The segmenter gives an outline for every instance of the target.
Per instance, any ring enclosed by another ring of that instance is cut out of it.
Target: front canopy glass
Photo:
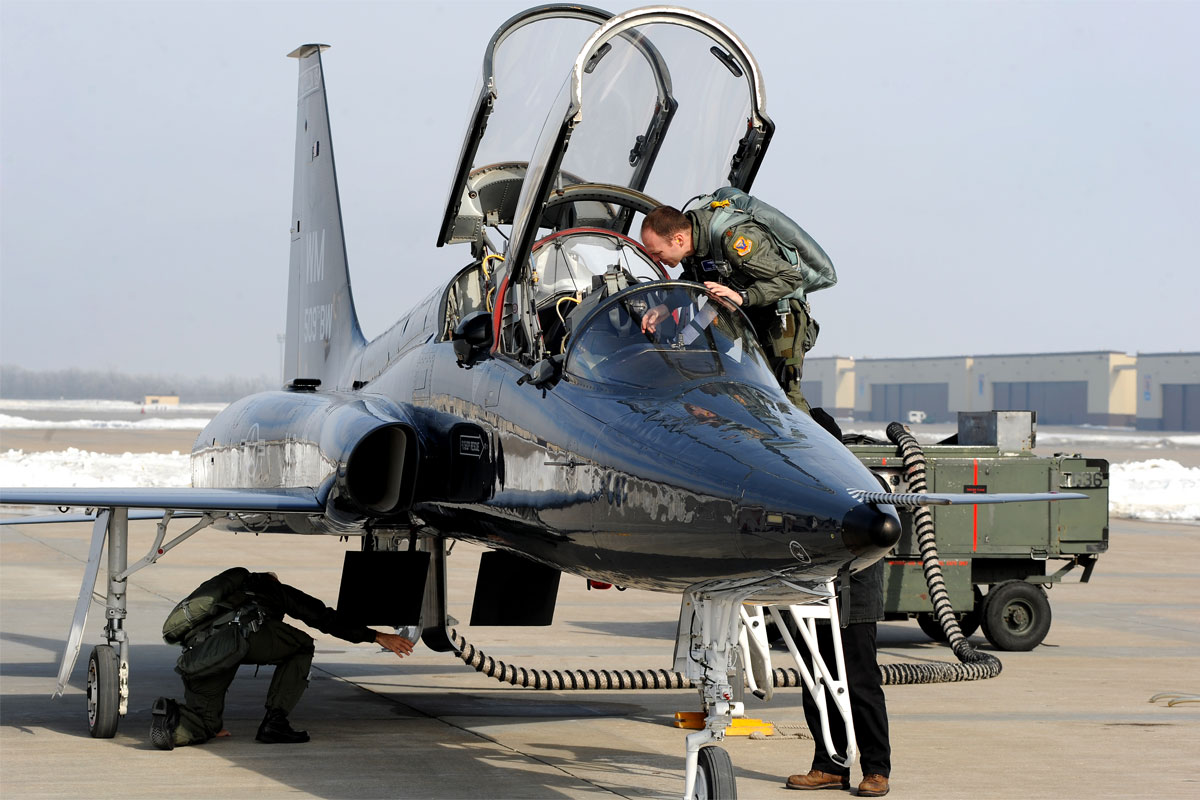
[[[782,392],[746,318],[731,305],[710,295],[702,286],[684,282],[657,282],[634,286],[607,299],[578,322],[566,345],[565,374],[597,384],[646,389],[661,389],[698,381],[726,380],[755,385],[774,396]]]

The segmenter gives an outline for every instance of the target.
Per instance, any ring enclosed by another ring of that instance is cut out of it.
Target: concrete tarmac
[[[233,564],[277,572],[283,580],[334,604],[344,550],[358,545],[330,538],[236,535],[204,531],[129,580],[132,703],[115,739],[93,740],[87,733],[84,692],[88,652],[102,638],[103,609],[93,605],[82,650],[64,697],[50,699],[88,549],[90,525],[0,526],[0,794],[4,799],[53,797],[172,798],[505,798],[678,797],[682,791],[684,733],[669,726],[674,711],[699,709],[695,691],[549,692],[514,688],[477,674],[454,657],[422,647],[402,661],[372,645],[352,645],[319,633],[311,686],[291,718],[314,737],[307,745],[269,746],[253,741],[272,668],[243,668],[227,699],[226,724],[233,737],[167,753],[149,745],[150,706],[156,696],[182,694],[173,666],[178,651],[160,640],[160,624],[174,603],[206,578]],[[1055,619],[1045,643],[1029,653],[999,653],[1005,670],[992,681],[887,688],[893,755],[892,798],[1200,797],[1200,704],[1149,703],[1156,692],[1200,692],[1200,526],[1113,519],[1110,551],[1102,557],[1089,585],[1059,584],[1050,594]],[[481,649],[507,662],[544,668],[669,668],[679,597],[643,592],[587,591],[583,580],[564,576],[552,627],[461,629]],[[812,751],[796,689],[784,689],[768,704],[748,698],[748,715],[776,722],[784,735],[764,740],[727,738],[742,798],[794,798],[781,784],[788,774],[807,771]],[[947,648],[932,644],[912,622],[880,625],[881,662],[954,660]],[[459,543],[449,558],[451,611],[460,620],[468,620],[478,549]],[[132,523],[129,560],[140,558],[153,541],[153,523]],[[983,650],[991,647],[979,633],[971,640]],[[772,653],[786,667],[785,650]]]

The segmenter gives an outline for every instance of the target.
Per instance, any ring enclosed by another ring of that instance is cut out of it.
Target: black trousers
[[[266,706],[290,713],[299,701],[308,684],[307,679],[315,651],[314,640],[305,633],[281,621],[267,619],[262,628],[248,637],[250,648],[240,664],[276,665],[267,694]],[[185,703],[179,705],[180,720],[174,735],[175,745],[199,744],[212,738],[222,729],[225,696],[238,671],[238,664],[216,673],[199,678],[183,677]]]
[[[849,624],[841,633],[853,721],[863,774],[890,776],[890,743],[885,699],[881,684],[876,652],[876,622]],[[837,764],[830,758],[821,733],[821,720],[815,701],[805,686],[803,693],[804,715],[816,745],[811,768],[832,774],[847,775],[848,769]],[[829,726],[833,743],[842,756],[846,752],[846,728],[828,696],[826,702],[830,712]],[[836,670],[830,625],[817,625],[818,648],[830,671]],[[812,669],[811,659],[807,652],[803,652],[806,664]]]

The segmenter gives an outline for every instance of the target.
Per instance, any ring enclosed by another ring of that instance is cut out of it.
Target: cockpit
[[[570,319],[577,325],[582,313],[601,299],[636,284],[667,279],[665,271],[651,260],[637,243],[623,235],[599,228],[572,228],[546,237],[535,244],[531,257],[532,273],[532,301],[538,315],[545,351],[551,355],[565,352],[567,335],[571,332]]]
[[[759,383],[761,353],[746,344],[740,310],[723,307],[699,287],[647,288],[670,277],[629,235],[639,230],[641,217],[662,202],[683,208],[690,197],[730,184],[748,191],[774,129],[763,108],[765,94],[756,62],[736,36],[717,21],[691,10],[657,6],[616,15],[584,5],[545,5],[518,14],[500,26],[485,52],[480,86],[451,188],[438,244],[469,243],[475,260],[452,284],[445,298],[443,336],[451,339],[465,320],[488,316],[493,352],[528,366],[557,355],[573,377],[597,383],[652,384],[656,377],[633,374],[644,367],[675,375],[751,375]],[[673,317],[651,336],[640,330],[640,303],[671,307]],[[618,351],[630,360],[628,368],[617,365]],[[612,331],[615,319],[630,323]]]

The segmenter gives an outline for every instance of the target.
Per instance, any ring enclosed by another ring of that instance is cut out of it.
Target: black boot
[[[179,724],[180,714],[177,703],[170,698],[158,697],[152,705],[152,723],[150,731],[150,738],[153,745],[157,748],[163,750],[172,750],[175,746],[174,737],[175,731]]]
[[[257,741],[265,743],[299,743],[308,742],[310,738],[306,731],[298,731],[293,729],[288,722],[286,713],[279,709],[269,708],[259,728],[256,737]]]

